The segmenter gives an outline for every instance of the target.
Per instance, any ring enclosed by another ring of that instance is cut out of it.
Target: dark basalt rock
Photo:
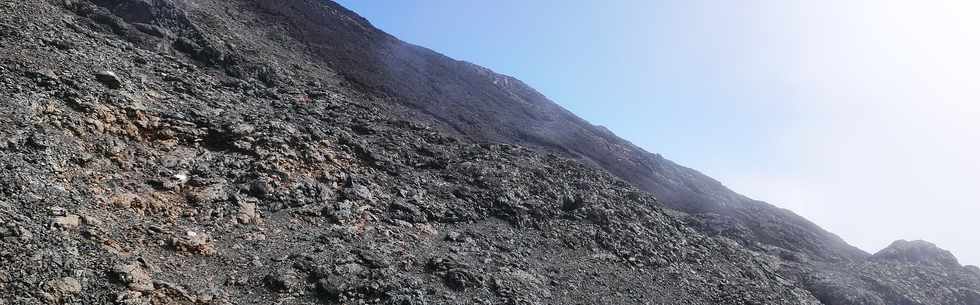
[[[95,78],[106,86],[112,89],[118,89],[123,87],[123,83],[120,77],[113,72],[109,71],[103,71],[95,74]]]

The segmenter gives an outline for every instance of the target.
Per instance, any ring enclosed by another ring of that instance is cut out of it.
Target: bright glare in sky
[[[340,1],[385,30],[410,42],[520,78],[583,118],[606,127],[638,145],[713,176],[740,193],[793,210],[872,254],[897,239],[925,239],[952,251],[963,263],[980,265],[980,93],[980,2],[974,1],[526,1],[429,1]]]

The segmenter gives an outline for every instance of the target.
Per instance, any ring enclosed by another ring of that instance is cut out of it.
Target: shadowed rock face
[[[976,268],[961,267],[940,250],[918,243],[900,244],[871,257],[790,212],[734,194],[716,181],[643,150],[580,119],[517,80],[404,43],[372,27],[366,20],[331,2],[253,0],[88,0],[54,1],[0,1],[0,197],[0,304],[476,304],[977,304],[980,278]]]

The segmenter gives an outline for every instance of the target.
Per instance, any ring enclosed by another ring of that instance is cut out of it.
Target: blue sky
[[[953,251],[965,263],[980,264],[980,225],[973,223],[980,212],[980,163],[973,156],[980,156],[980,102],[979,76],[980,25],[973,20],[980,7],[970,2],[860,1],[566,1],[344,0],[338,2],[366,17],[376,26],[404,40],[520,79],[591,123],[602,125],[640,146],[711,175],[741,193],[796,211],[871,253],[898,239],[927,239]]]
[[[746,55],[728,47],[736,39],[758,40],[759,36],[734,38],[707,25],[702,21],[723,19],[725,7],[705,12],[699,5],[672,6],[668,9],[648,1],[614,2],[601,5],[594,1],[496,1],[492,2],[433,0],[429,1],[340,1],[346,6],[364,15],[377,26],[406,41],[424,46],[458,59],[470,61],[523,80],[565,107],[594,123],[606,126],[639,145],[664,154],[690,165],[704,168],[722,166],[716,147],[725,147],[725,154],[738,154],[741,160],[756,158],[752,146],[742,144],[751,141],[773,122],[762,124],[759,120],[773,120],[772,112],[780,112],[779,120],[788,120],[792,109],[777,109],[755,102],[769,99],[746,97],[741,85],[730,80],[738,69],[725,63],[739,61]],[[754,32],[753,26],[737,24],[738,20],[732,20],[724,27],[735,26]],[[749,99],[753,102],[734,103],[738,99]]]

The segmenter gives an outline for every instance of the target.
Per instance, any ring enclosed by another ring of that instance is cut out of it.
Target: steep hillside
[[[594,126],[562,108],[522,82],[469,63],[454,60],[429,50],[405,43],[374,28],[369,23],[336,4],[325,3],[325,11],[317,1],[255,1],[255,11],[277,17],[275,25],[295,31],[285,31],[293,40],[303,42],[305,50],[327,60],[326,64],[363,90],[405,109],[398,109],[423,118],[445,130],[483,142],[511,143],[562,154],[606,170],[640,188],[655,194],[668,206],[688,213],[705,214],[713,220],[699,225],[710,234],[721,233],[753,248],[758,242],[830,260],[860,259],[868,254],[848,245],[839,238],[791,212],[736,194],[718,182],[696,171],[678,165],[658,155],[649,153],[600,127]]]
[[[709,178],[648,153],[574,116],[518,81],[393,39],[351,12],[330,2],[253,0],[32,0],[0,2],[0,199],[0,304],[929,304],[977,304],[980,273],[925,243],[900,243],[872,257],[791,213],[739,196]]]

